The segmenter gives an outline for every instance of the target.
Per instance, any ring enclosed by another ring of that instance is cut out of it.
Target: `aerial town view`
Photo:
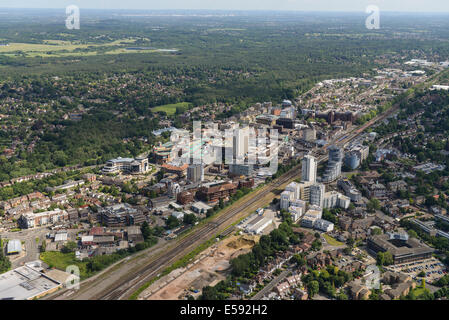
[[[302,300],[293,306],[307,305],[308,301],[353,300],[449,300],[449,3],[442,1],[409,1],[406,9],[401,1],[252,1],[127,1],[58,1],[0,0],[0,300],[137,300],[150,306],[164,299],[180,303],[177,315],[243,314],[241,302],[250,307],[245,314],[269,315],[270,301]],[[224,302],[221,310],[203,307],[213,300]]]

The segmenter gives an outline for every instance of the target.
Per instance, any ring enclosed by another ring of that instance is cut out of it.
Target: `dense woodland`
[[[449,57],[449,46],[445,29],[449,21],[443,17],[436,17],[430,24],[425,17],[405,17],[390,15],[383,17],[383,27],[379,30],[367,30],[364,26],[365,16],[358,14],[329,14],[251,13],[239,12],[232,15],[204,12],[210,16],[181,15],[168,17],[164,13],[158,12],[138,17],[110,11],[102,12],[83,10],[81,30],[66,30],[64,13],[56,10],[3,10],[5,14],[0,21],[0,43],[44,44],[48,44],[48,50],[40,55],[26,49],[0,54],[0,150],[6,154],[0,157],[0,181],[67,165],[89,165],[102,163],[109,158],[117,156],[134,156],[150,149],[155,141],[152,130],[157,129],[162,115],[151,112],[152,107],[188,101],[191,107],[222,103],[233,107],[217,118],[236,114],[255,102],[271,101],[277,103],[286,98],[291,99],[308,90],[319,80],[352,76],[361,76],[376,67],[398,63],[410,58],[427,58],[439,62]],[[147,52],[114,54],[107,50],[123,49],[132,46],[141,46],[164,49],[176,48],[176,52]],[[63,51],[69,55],[57,56],[57,41],[90,46]],[[74,112],[83,114],[81,121],[73,121],[66,115]],[[183,126],[177,116],[167,116],[176,120],[174,125]],[[415,27],[417,20],[422,27],[422,32],[416,32]]]

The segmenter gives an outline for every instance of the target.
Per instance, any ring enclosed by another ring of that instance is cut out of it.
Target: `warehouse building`
[[[30,300],[39,298],[45,295],[56,291],[64,286],[68,286],[74,280],[76,280],[77,276],[58,270],[56,277],[56,272],[49,271],[44,268],[42,262],[38,260],[38,261],[31,262],[17,268],[9,271],[0,275],[0,300]]]
[[[246,228],[247,232],[255,234],[259,234],[263,233],[265,229],[273,223],[273,220],[269,218],[261,216],[257,216]]]
[[[7,253],[8,255],[17,254],[21,253],[22,249],[22,245],[20,240],[9,240],[8,242],[7,249]]]

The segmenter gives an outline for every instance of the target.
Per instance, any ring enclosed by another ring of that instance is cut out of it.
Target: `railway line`
[[[140,278],[140,280],[130,281],[126,281],[115,290],[103,296],[99,299],[119,299],[128,297],[133,292],[129,292],[136,289],[150,278],[155,276],[160,269],[167,264],[171,263],[178,255],[197,243],[199,241],[208,239],[218,232],[218,229],[224,225],[229,225],[240,218],[241,207],[236,207],[226,212],[215,220],[213,224],[209,223],[203,229],[199,230],[194,236],[190,237],[180,244],[169,253],[161,259],[149,264],[146,269],[141,272],[135,279]],[[281,177],[272,183],[271,187],[256,195],[252,199],[245,203],[245,207],[249,207],[259,201],[279,187],[300,176],[302,167],[298,165]],[[377,122],[385,119],[398,110],[398,107],[392,107],[380,116],[374,118],[337,141],[335,144],[343,146],[354,139],[365,130]],[[326,161],[328,155],[323,155],[317,159],[319,163]],[[132,285],[128,288],[125,287],[127,283]],[[325,146],[326,150],[331,144]],[[125,288],[121,289],[123,285]]]
[[[127,299],[139,288],[151,279],[159,275],[165,269],[181,257],[187,254],[194,248],[227,229],[232,224],[247,215],[248,210],[255,210],[259,207],[265,205],[268,200],[267,197],[274,198],[276,190],[283,185],[288,183],[301,176],[301,166],[297,165],[289,171],[262,189],[257,191],[253,194],[244,202],[225,209],[223,213],[218,216],[212,221],[200,227],[190,234],[179,240],[162,254],[151,257],[150,261],[135,269],[130,271],[127,275],[121,278],[101,292],[90,297],[90,299],[109,300],[114,300]],[[362,132],[377,122],[386,118],[398,110],[398,107],[392,107],[381,115],[372,119],[363,125],[353,130],[345,136],[337,141],[330,143],[323,147],[324,151],[332,144],[343,146],[354,139]],[[327,160],[327,155],[323,155],[318,157],[317,161],[320,163]],[[68,296],[69,299],[76,299],[76,292],[72,295]],[[91,286],[96,286],[94,282]]]
[[[149,264],[138,274],[134,276],[134,280],[123,280],[121,285],[119,285],[117,289],[97,298],[104,300],[114,300],[128,297],[132,292],[161,271],[161,269],[174,262],[183,253],[211,238],[227,226],[237,221],[243,216],[238,214],[242,211],[241,207],[236,207],[226,212],[211,223],[207,224],[199,230],[193,235],[185,238],[172,250],[161,258]],[[271,193],[277,188],[297,177],[300,173],[300,165],[296,167],[272,183],[271,188],[264,190],[244,204],[246,208],[252,206]]]

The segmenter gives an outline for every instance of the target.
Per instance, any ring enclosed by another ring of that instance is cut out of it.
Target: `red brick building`
[[[194,200],[194,195],[193,193],[188,191],[186,191],[179,193],[177,196],[177,200],[180,204],[185,205],[193,202]]]
[[[221,199],[225,199],[229,197],[234,194],[237,190],[237,185],[231,182],[226,182],[221,184],[207,187],[201,187],[197,193],[197,197],[202,200],[208,202],[217,202]]]

